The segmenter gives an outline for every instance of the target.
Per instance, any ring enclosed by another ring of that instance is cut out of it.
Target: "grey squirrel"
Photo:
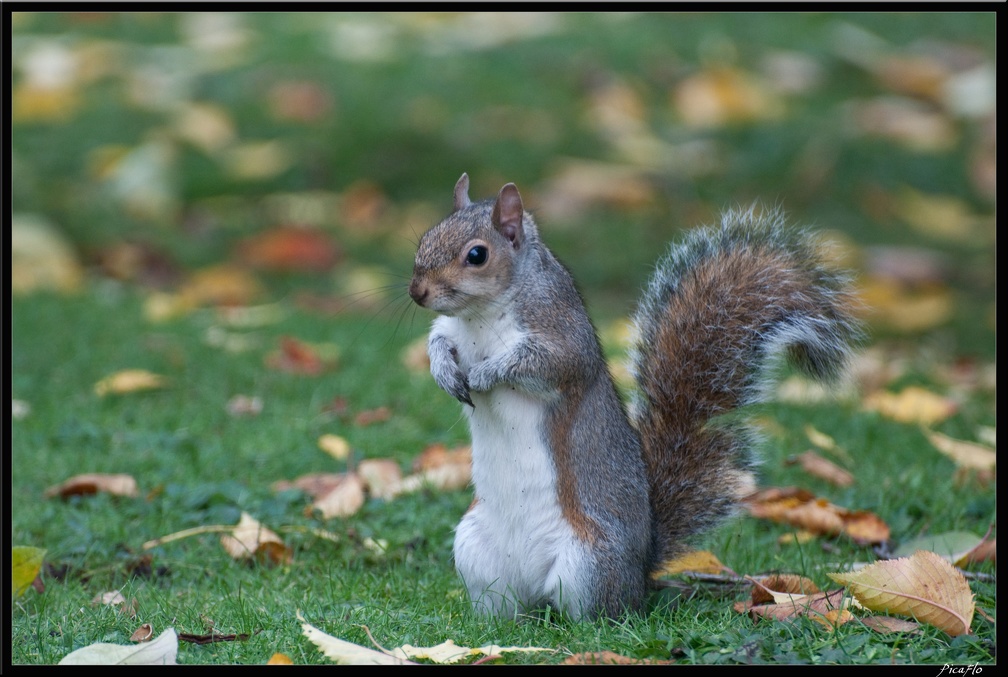
[[[576,619],[614,617],[644,605],[651,575],[664,562],[686,551],[690,537],[708,529],[732,512],[739,496],[753,486],[752,433],[740,424],[711,425],[714,418],[764,397],[771,382],[771,363],[782,355],[811,376],[827,381],[841,373],[860,331],[845,274],[828,269],[817,255],[813,236],[786,228],[781,212],[728,211],[719,227],[693,230],[659,262],[634,317],[638,337],[631,356],[638,390],[628,411],[612,380],[596,332],[570,274],[545,245],[514,184],[506,184],[495,198],[472,203],[465,173],[454,188],[454,211],[420,238],[409,293],[416,303],[437,313],[427,341],[431,373],[438,386],[463,404],[471,430],[474,501],[456,529],[453,558],[476,611],[509,616],[549,604]]]

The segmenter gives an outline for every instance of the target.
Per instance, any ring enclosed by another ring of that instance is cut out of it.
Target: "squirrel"
[[[773,365],[784,358],[812,377],[827,382],[841,375],[861,332],[848,275],[824,265],[812,232],[789,228],[780,209],[726,211],[719,226],[693,229],[659,261],[633,318],[638,339],[630,354],[638,392],[625,404],[612,378],[596,331],[568,269],[547,248],[514,183],[505,184],[494,199],[471,202],[467,173],[454,186],[454,211],[420,238],[408,293],[417,304],[437,313],[427,340],[430,370],[437,385],[463,404],[471,432],[473,502],[454,531],[454,561],[476,612],[510,617],[548,605],[576,620],[612,617],[644,607],[651,575],[666,561],[686,552],[690,538],[706,531],[734,512],[739,499],[755,486],[754,432],[742,423],[714,420],[743,406],[765,399],[773,382]]]

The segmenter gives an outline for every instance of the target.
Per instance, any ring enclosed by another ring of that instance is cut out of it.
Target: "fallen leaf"
[[[109,591],[95,596],[92,600],[92,605],[104,605],[114,607],[121,613],[132,618],[136,616],[137,606],[137,602],[135,598],[128,600],[124,598],[120,591]]]
[[[907,333],[917,333],[943,325],[951,319],[955,308],[953,295],[950,289],[943,284],[919,284],[911,286],[886,278],[865,276],[859,284],[858,295],[868,312],[868,321],[892,330]]]
[[[15,598],[19,597],[30,587],[40,571],[47,550],[29,546],[13,546],[11,550],[12,566],[12,596]]]
[[[448,449],[445,445],[437,443],[428,446],[413,461],[412,468],[415,473],[449,464],[471,464],[471,445],[464,445]]]
[[[984,538],[970,532],[960,531],[951,531],[942,533],[926,535],[906,541],[893,551],[893,556],[900,557],[909,557],[919,550],[931,551],[958,566],[965,557],[984,542]]]
[[[947,561],[935,553],[920,550],[910,557],[879,561],[850,574],[830,573],[830,578],[847,587],[860,604],[871,610],[913,617],[917,620],[934,626],[952,636],[968,633],[975,608],[974,597],[963,575]]]
[[[226,552],[234,559],[253,559],[270,564],[289,563],[292,559],[292,551],[286,546],[278,535],[264,526],[247,513],[242,512],[239,521],[230,534],[222,535],[220,541]]]
[[[958,411],[958,404],[953,400],[943,397],[918,386],[908,386],[898,393],[886,391],[878,391],[865,398],[863,406],[868,411],[876,411],[885,417],[904,423],[918,423],[928,426],[943,421]]]
[[[289,336],[282,336],[280,340],[279,349],[266,356],[265,362],[268,367],[290,373],[308,375],[318,375],[325,371],[334,367],[337,361],[335,347],[330,344],[323,346],[308,343]]]
[[[140,495],[136,481],[132,476],[125,474],[88,473],[71,477],[60,484],[51,486],[44,491],[44,497],[49,498],[55,497],[66,498],[70,496],[89,495],[101,492],[133,498]]]
[[[324,495],[342,483],[345,475],[344,473],[311,473],[299,477],[292,481],[283,480],[275,482],[271,485],[272,490],[277,492],[292,489],[299,489],[315,499]]]
[[[845,622],[850,619],[827,614],[845,608],[845,602],[842,588],[831,591],[821,592],[805,595],[784,594],[774,598],[780,600],[773,603],[743,605],[738,608],[744,610],[755,620],[762,618],[768,618],[782,621],[804,616],[812,618],[819,617],[821,621],[833,618],[840,622]]]
[[[313,122],[331,115],[333,104],[332,95],[326,87],[313,81],[305,80],[303,81],[287,81],[279,82],[270,87],[267,93],[268,106],[272,115],[275,119],[297,122]]]
[[[859,543],[881,543],[887,541],[890,535],[889,527],[881,518],[867,511],[853,511],[830,503],[806,490],[793,487],[765,489],[744,498],[743,505],[751,516],[788,524],[821,535],[835,536],[842,533]]]
[[[257,396],[249,396],[238,394],[229,399],[226,405],[226,410],[229,415],[233,417],[257,416],[262,412],[263,403],[261,398]]]
[[[205,103],[195,103],[190,101],[181,104],[174,113],[173,128],[178,137],[190,143],[206,153],[213,156],[233,142],[237,136],[234,122],[229,112],[222,106]]]
[[[846,487],[854,484],[854,478],[852,474],[827,459],[809,451],[798,455],[792,456],[785,460],[785,465],[799,464],[805,472],[838,486]]]
[[[346,473],[338,485],[314,501],[306,512],[310,513],[318,511],[323,519],[329,519],[348,516],[354,514],[363,506],[365,497],[363,480],[355,473]]]
[[[391,416],[391,410],[387,407],[383,406],[377,408],[360,412],[354,417],[354,422],[356,426],[365,427],[380,422],[388,420]]]
[[[924,429],[923,433],[935,448],[953,460],[958,466],[982,471],[994,469],[996,464],[996,454],[994,450],[979,444],[955,439],[938,432]]]
[[[311,642],[328,658],[338,664],[351,665],[409,665],[416,664],[411,661],[382,652],[366,648],[329,635],[306,622],[298,610],[295,617],[301,623],[303,635]]]
[[[726,568],[712,552],[703,550],[701,551],[692,551],[675,559],[665,562],[659,571],[652,575],[655,577],[676,575],[685,572],[693,572],[717,574],[724,572]]]
[[[152,626],[148,623],[144,623],[134,631],[130,638],[130,641],[135,642],[148,642],[153,636]]]
[[[996,564],[996,538],[989,540],[985,540],[961,558],[954,562],[955,566],[965,567],[973,563],[988,561]]]
[[[236,245],[236,257],[244,264],[258,269],[274,271],[298,271],[322,273],[330,270],[341,257],[340,252],[328,234],[316,228],[289,225],[277,227],[242,240]]]
[[[107,643],[98,643],[83,647],[72,652],[58,662],[63,665],[177,665],[178,636],[173,628],[168,628],[154,640],[136,645],[119,645]]]
[[[752,600],[754,604],[762,604],[775,601],[775,596],[771,592],[782,593],[789,595],[808,595],[820,592],[819,588],[809,578],[793,574],[775,574],[755,579],[752,591]]]
[[[129,369],[117,372],[98,381],[94,386],[94,392],[99,396],[105,396],[111,394],[122,394],[145,391],[163,388],[169,382],[166,377],[141,369]]]
[[[405,658],[417,658],[430,660],[439,664],[446,664],[455,663],[464,658],[481,655],[490,656],[498,656],[507,652],[535,653],[540,652],[551,652],[555,650],[538,647],[504,647],[494,644],[471,648],[457,645],[449,638],[440,644],[430,647],[417,647],[407,644],[389,651],[390,655]]]
[[[862,617],[861,622],[874,631],[884,634],[895,632],[915,634],[919,632],[919,624],[915,622],[890,616],[880,615]]]
[[[430,368],[430,363],[427,350],[427,337],[423,336],[413,341],[404,348],[400,356],[401,362],[406,368],[410,372],[421,374],[426,374]]]
[[[734,68],[723,66],[716,66],[704,70],[681,81],[673,91],[673,103],[680,117],[687,126],[704,128],[724,126],[728,124],[777,119],[784,115],[783,100],[755,76]]]
[[[399,464],[391,459],[364,459],[357,464],[356,471],[363,481],[369,495],[386,500],[391,499],[401,492],[402,474]]]
[[[897,216],[919,233],[953,243],[957,243],[975,239],[984,232],[984,217],[974,214],[966,202],[956,196],[925,193],[905,186],[896,195],[893,206]]]
[[[235,179],[254,181],[259,181],[272,178],[286,171],[294,162],[294,153],[283,141],[268,141],[246,142],[228,147],[221,155],[223,164],[228,174]]]
[[[426,469],[418,473],[411,474],[403,479],[399,488],[400,493],[408,493],[425,488],[445,491],[459,489],[467,487],[471,480],[471,463],[447,463],[441,466]]]
[[[854,123],[855,131],[863,134],[885,138],[913,151],[924,153],[934,153],[947,151],[955,145],[959,137],[955,124],[949,116],[929,105],[906,97],[887,96],[863,101],[850,102],[845,117]]]
[[[34,214],[16,213],[11,215],[10,238],[10,271],[11,291],[15,296],[39,290],[53,290],[64,293],[72,293],[80,290],[84,277],[84,271],[71,244],[49,220],[42,216]]]
[[[596,652],[586,652],[574,654],[565,658],[562,664],[567,665],[663,665],[674,664],[675,660],[651,659],[644,659],[624,656],[611,651],[598,651]]]
[[[344,460],[349,457],[350,449],[349,442],[343,437],[333,434],[322,434],[319,438],[317,443],[320,449],[332,457],[337,460]]]
[[[273,654],[267,662],[267,665],[292,665],[294,664],[291,658],[284,654],[279,652]]]

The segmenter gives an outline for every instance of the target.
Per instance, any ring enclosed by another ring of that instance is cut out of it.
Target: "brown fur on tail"
[[[641,435],[650,484],[650,498],[656,526],[658,563],[683,552],[688,537],[709,528],[733,511],[739,494],[752,480],[754,433],[738,422],[712,424],[712,419],[763,398],[772,384],[773,363],[782,356],[813,377],[827,380],[841,373],[861,329],[852,313],[852,298],[844,275],[828,269],[819,259],[814,239],[805,233],[787,228],[779,211],[759,216],[752,211],[727,213],[720,227],[691,231],[682,244],[673,246],[658,266],[635,317],[640,340],[633,353],[639,391],[634,422]]]

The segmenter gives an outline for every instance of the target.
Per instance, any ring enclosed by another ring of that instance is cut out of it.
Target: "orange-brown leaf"
[[[88,473],[75,476],[59,484],[47,488],[44,493],[45,498],[51,498],[57,496],[64,498],[77,495],[89,495],[101,492],[119,496],[137,497],[139,493],[136,481],[132,476],[125,474]]]
[[[806,452],[786,459],[787,464],[798,463],[805,472],[838,486],[846,487],[854,483],[854,478],[852,474],[825,458],[811,451]]]
[[[262,562],[270,564],[287,563],[292,560],[292,552],[283,542],[278,535],[264,526],[247,513],[243,512],[238,523],[231,532],[220,537],[221,544],[229,555],[235,559],[248,559],[255,558]]]

